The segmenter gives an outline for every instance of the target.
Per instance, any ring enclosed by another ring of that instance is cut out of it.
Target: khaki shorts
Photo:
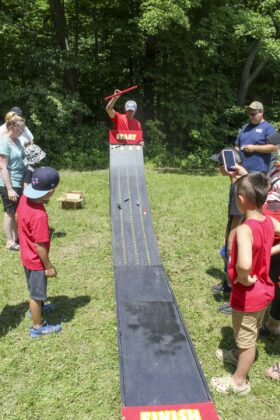
[[[232,309],[232,317],[233,331],[236,344],[238,348],[243,349],[247,349],[255,346],[258,336],[259,330],[262,324],[263,319],[266,311],[266,307],[260,311],[254,312],[242,312]]]

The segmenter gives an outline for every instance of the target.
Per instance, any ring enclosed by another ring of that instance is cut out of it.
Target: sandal
[[[9,246],[7,246],[7,249],[11,251],[19,251],[20,249],[20,245],[15,242],[13,243]]]
[[[216,357],[221,361],[224,363],[230,364],[236,366],[237,366],[238,360],[235,355],[235,353],[234,355],[235,349],[228,350],[222,349],[217,349],[216,353]]]
[[[251,385],[248,381],[245,385],[239,386],[233,383],[233,382],[230,375],[227,376],[223,377],[213,377],[211,380],[211,384],[214,389],[218,392],[222,394],[228,394],[231,392],[239,395],[244,396],[250,393],[251,389]]]
[[[265,376],[268,378],[275,380],[280,380],[280,361],[277,362],[277,363],[272,366],[272,367],[265,370]]]

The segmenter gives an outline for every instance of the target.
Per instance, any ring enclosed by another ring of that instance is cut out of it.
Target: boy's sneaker
[[[225,294],[230,294],[231,290],[231,287],[226,283],[225,282],[212,286],[211,291],[214,294],[224,293]]]
[[[230,304],[230,303],[227,302],[223,304],[218,307],[218,312],[223,313],[221,314],[231,315],[232,313],[232,308]]]
[[[55,304],[45,304],[42,306],[42,310],[41,310],[43,314],[51,312],[54,310],[55,310],[56,306]],[[30,319],[32,319],[32,315],[30,310],[29,311],[28,309],[27,314]]]
[[[39,338],[43,336],[49,335],[54,333],[58,333],[61,332],[62,328],[60,324],[54,325],[47,324],[44,322],[40,328],[36,329],[31,327],[29,330],[31,338]]]

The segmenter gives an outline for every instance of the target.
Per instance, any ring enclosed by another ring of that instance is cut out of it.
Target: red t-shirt
[[[120,114],[122,113],[115,112],[115,116],[112,120],[115,125],[114,129],[119,131],[124,130],[142,130],[140,122],[134,118],[133,118],[130,120],[128,119],[126,114]]]
[[[275,293],[275,287],[269,276],[271,249],[274,239],[274,226],[270,218],[266,217],[265,221],[260,221],[253,219],[249,219],[244,222],[251,229],[253,237],[252,264],[251,276],[257,275],[257,281],[251,286],[244,286],[240,283],[235,284],[233,283],[237,276],[236,267],[238,253],[237,240],[235,235],[232,248],[228,270],[228,274],[232,285],[232,289],[230,302],[233,309],[243,312],[255,312],[263,309],[273,300]]]
[[[48,216],[43,203],[37,203],[27,198],[27,197],[22,194],[17,211],[18,219],[18,229],[20,245],[21,257],[24,267],[31,270],[44,270],[44,267],[37,253],[36,247],[35,243],[45,243],[49,251],[50,247],[50,237],[48,221]]]

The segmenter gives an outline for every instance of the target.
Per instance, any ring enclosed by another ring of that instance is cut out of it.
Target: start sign
[[[177,405],[150,407],[123,407],[122,412],[122,416],[123,420],[218,420],[218,416],[215,409],[213,402],[207,402],[205,403],[200,403],[181,405]]]
[[[118,131],[116,130],[110,130],[109,134],[109,138],[110,144],[135,144],[140,143],[143,139],[142,130],[129,131],[127,130]]]

